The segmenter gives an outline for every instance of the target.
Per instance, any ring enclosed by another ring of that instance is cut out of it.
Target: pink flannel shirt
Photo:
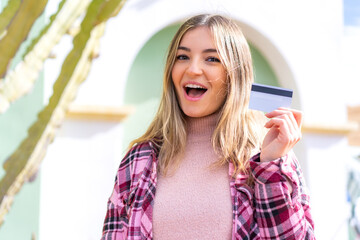
[[[288,240],[303,239],[311,240],[315,239],[313,230],[314,226],[310,212],[309,201],[309,196],[306,192],[303,176],[298,161],[292,152],[285,157],[269,162],[259,163],[259,153],[250,159],[250,168],[255,180],[255,186],[251,189],[246,183],[248,175],[238,174],[236,178],[232,177],[234,168],[230,162],[229,169],[231,195],[233,210],[233,222],[232,239],[265,240],[284,239]],[[119,167],[113,192],[108,201],[108,207],[104,223],[102,240],[128,240],[153,239],[152,226],[152,220],[153,206],[157,180],[157,155],[158,151],[150,141],[133,147],[125,156]],[[286,183],[288,178],[292,184],[293,190],[290,195]]]

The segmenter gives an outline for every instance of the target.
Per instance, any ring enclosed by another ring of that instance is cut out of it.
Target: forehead
[[[215,44],[214,40],[213,35],[209,27],[205,26],[201,26],[189,30],[184,34],[180,42],[180,46],[192,47],[191,46],[198,48],[215,48]]]

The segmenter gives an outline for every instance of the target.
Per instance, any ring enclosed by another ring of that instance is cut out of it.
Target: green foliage
[[[13,1],[9,1],[8,5],[4,8],[0,15],[0,39],[1,37],[1,36],[6,29],[9,24],[19,8],[21,1],[22,0],[11,0]]]
[[[36,35],[30,46],[24,54],[22,54],[22,61],[18,62],[14,68],[8,69],[4,78],[5,79],[0,79],[0,83],[2,80],[4,84],[0,84],[0,113],[4,113],[9,108],[10,104],[29,92],[37,79],[46,59],[48,58],[54,46],[59,42],[61,38],[71,27],[80,16],[85,14],[87,8],[90,3],[90,0],[74,0],[72,1],[62,0],[58,7],[58,11],[51,17],[48,25],[44,27],[40,34]],[[28,11],[32,11],[32,9],[28,9]],[[4,56],[0,56],[1,59]]]
[[[125,3],[125,1],[121,0],[108,0],[108,1],[104,3],[100,10],[98,14],[98,23],[106,21],[111,17],[117,14],[123,6]]]
[[[23,55],[22,58],[24,58],[28,53],[32,51],[34,47],[39,41],[44,34],[49,30],[59,13],[62,9],[67,0],[62,0],[59,5],[58,8],[57,12],[50,17],[50,21],[46,27],[44,27],[44,28],[41,32],[32,42],[29,46],[26,51]]]
[[[36,20],[44,10],[48,0],[39,0],[35,1],[31,0],[23,0],[20,5],[19,9],[7,29],[7,33],[0,41],[0,51],[1,55],[0,62],[0,77],[4,77],[8,66],[11,60],[13,59],[21,44],[26,38],[30,31],[32,26]]]
[[[20,190],[21,186],[36,172],[49,144],[52,142],[55,132],[63,120],[67,109],[69,105],[74,98],[80,84],[85,79],[91,65],[93,52],[95,48],[95,44],[100,37],[99,30],[109,18],[116,15],[124,4],[126,0],[93,0],[88,7],[80,26],[80,30],[73,39],[73,48],[68,54],[64,61],[59,75],[53,87],[53,94],[49,100],[48,104],[38,115],[37,121],[29,128],[27,137],[22,142],[6,161],[3,166],[5,170],[5,174],[0,183],[0,224],[2,223],[4,215],[6,214],[16,192]],[[23,0],[17,14],[8,28],[8,32],[0,42],[0,75],[4,75],[7,70],[7,66],[26,37],[33,23],[41,13],[47,4],[47,0]],[[59,13],[67,0],[63,0],[59,5],[58,10],[51,18],[51,21],[34,42],[27,52],[31,51],[35,45],[39,43],[39,40],[51,26],[58,16]],[[14,44],[8,47],[8,51],[2,52],[6,47],[10,40],[15,40]],[[14,30],[18,30],[20,26],[24,31],[20,34],[16,34]]]
[[[45,130],[49,123],[53,113],[60,101],[66,87],[82,55],[82,51],[83,51],[89,38],[95,22],[97,13],[103,0],[95,0],[90,4],[89,9],[81,25],[81,30],[73,40],[73,48],[64,61],[60,74],[54,85],[54,92],[49,101],[49,104],[39,113],[37,121],[29,128],[27,138],[23,141],[19,147],[6,161],[3,168],[6,170],[6,174],[0,182],[1,189],[0,190],[0,201],[2,201],[5,196],[7,191],[20,173],[25,167],[34,150],[40,139],[45,132]]]

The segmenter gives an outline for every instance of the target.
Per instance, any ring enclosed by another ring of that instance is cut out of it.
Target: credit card
[[[292,102],[293,90],[289,89],[260,84],[253,83],[252,85],[250,97],[249,108],[253,110],[257,110],[262,111],[266,113],[270,112],[280,107],[290,108]]]

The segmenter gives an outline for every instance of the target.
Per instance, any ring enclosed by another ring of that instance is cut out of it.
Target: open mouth
[[[208,89],[204,87],[199,85],[193,84],[186,84],[184,88],[187,95],[192,98],[198,98],[202,96],[207,90]]]

